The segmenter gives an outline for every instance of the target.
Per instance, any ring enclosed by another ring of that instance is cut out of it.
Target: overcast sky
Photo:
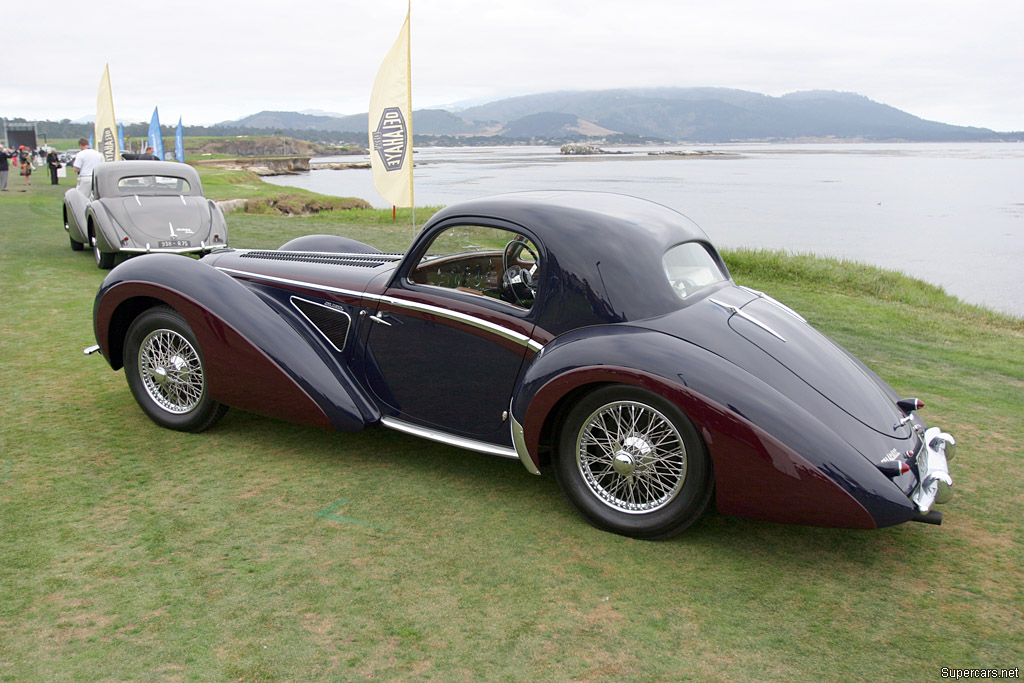
[[[515,0],[511,2],[468,0],[412,0],[413,101],[416,109],[469,100],[487,100],[540,92],[638,86],[710,86],[736,88],[777,96],[793,91],[823,89],[855,92],[929,120],[1009,131],[1024,131],[1024,0],[864,0],[842,3],[819,0]],[[4,64],[0,81],[0,116],[56,120],[95,115],[97,86],[108,63],[118,120],[147,122],[158,105],[162,124],[200,125],[235,119],[264,110],[321,110],[350,114],[366,112],[374,75],[405,20],[406,0],[244,0],[237,2],[182,0],[172,3],[49,0],[44,3],[20,0],[4,4]]]

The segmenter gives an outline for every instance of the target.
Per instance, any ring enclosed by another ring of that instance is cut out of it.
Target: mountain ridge
[[[1002,133],[979,127],[958,126],[927,120],[856,93],[822,90],[799,91],[776,97],[744,90],[704,87],[700,88],[634,88],[580,91],[565,90],[506,98],[456,111],[438,108],[414,110],[413,131],[417,136],[492,137],[515,139],[543,138],[562,139],[626,136],[661,141],[710,143],[820,139],[928,141],[941,142],[1021,139],[1022,132]],[[368,126],[367,114],[336,116],[266,111],[213,126],[365,134]]]

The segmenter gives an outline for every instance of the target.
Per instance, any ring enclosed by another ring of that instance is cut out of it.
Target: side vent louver
[[[344,347],[351,322],[350,316],[344,311],[331,307],[295,297],[291,297],[291,303],[328,341],[339,353]]]

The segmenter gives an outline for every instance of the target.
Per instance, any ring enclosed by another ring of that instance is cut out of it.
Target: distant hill
[[[288,131],[307,130],[367,133],[368,117],[367,113],[340,117],[302,114],[296,112],[265,111],[234,121],[222,122],[215,127],[244,127],[249,128]],[[443,110],[416,110],[414,114],[414,135],[471,135],[477,133],[478,128],[457,115]]]
[[[453,112],[437,109],[414,111],[413,129],[416,136],[499,136],[518,139],[565,139],[593,137],[635,136],[639,138],[710,143],[761,140],[838,139],[928,141],[976,141],[1021,139],[1022,133],[999,133],[983,128],[956,126],[929,121],[857,94],[832,91],[804,91],[776,97],[740,90],[717,88],[646,88],[591,91],[564,91],[509,98]],[[267,129],[286,131],[332,131],[340,133],[367,133],[367,115],[335,116],[266,111],[235,121],[225,122],[215,127]]]

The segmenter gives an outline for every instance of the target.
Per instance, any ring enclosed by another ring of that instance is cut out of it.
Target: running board
[[[464,449],[510,459],[519,459],[519,455],[513,448],[501,446],[463,437],[453,435],[436,430],[416,425],[391,417],[382,417],[380,423],[389,428],[429,440]]]

